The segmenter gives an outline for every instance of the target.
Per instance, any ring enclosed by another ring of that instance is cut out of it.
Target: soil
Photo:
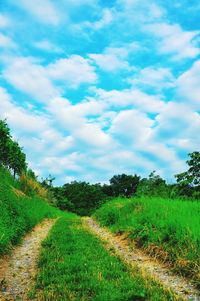
[[[0,300],[6,301],[19,300],[27,301],[28,299],[27,295],[29,291],[32,287],[34,283],[34,279],[37,271],[37,260],[39,255],[41,243],[44,240],[53,224],[54,224],[55,220],[46,220],[36,226],[31,232],[27,234],[23,240],[22,244],[16,247],[11,254],[11,255],[0,258]]]

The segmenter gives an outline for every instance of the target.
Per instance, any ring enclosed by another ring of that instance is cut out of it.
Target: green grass
[[[18,191],[18,195],[14,192],[13,188],[18,188],[21,184],[17,181],[15,181],[8,171],[7,171],[0,167],[0,255],[7,253],[11,248],[11,247],[19,242],[24,234],[45,218],[52,218],[61,215],[59,210],[50,206],[46,201],[39,198],[37,196],[33,197],[29,197],[24,195]]]
[[[95,213],[94,217],[99,221],[102,226],[107,226],[114,232],[125,232],[129,237],[134,239],[138,244],[139,246],[144,248],[154,255],[165,259],[171,263],[176,271],[177,271],[192,278],[198,282],[200,279],[200,202],[196,201],[171,200],[159,198],[124,199],[120,198],[111,201],[105,204],[99,209]]]
[[[143,278],[137,269],[131,271],[116,255],[110,254],[105,248],[100,240],[83,227],[81,219],[72,215],[68,215],[68,217],[64,217],[58,220],[51,230],[47,238],[42,245],[42,250],[39,262],[39,272],[36,279],[36,286],[30,295],[33,297],[37,296],[37,300],[52,300],[63,301],[67,300],[80,301],[135,301],[150,300],[154,301],[171,300],[176,300],[168,291],[164,291],[163,288],[152,280]]]

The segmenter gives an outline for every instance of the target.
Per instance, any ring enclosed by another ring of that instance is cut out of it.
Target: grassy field
[[[23,235],[41,221],[45,218],[49,218],[56,217],[62,213],[59,210],[48,205],[48,203],[37,196],[33,197],[29,197],[22,193],[22,191],[16,188],[20,188],[20,183],[14,180],[12,176],[7,171],[0,167],[0,255],[8,252],[11,247],[19,242]]]
[[[98,238],[87,231],[82,224],[81,219],[75,216],[69,215],[67,217],[59,219],[50,232],[49,236],[43,243],[41,255],[39,263],[39,273],[37,277],[35,290],[31,293],[33,298],[36,293],[39,300],[58,300],[89,301],[133,301],[150,300],[154,301],[171,300],[176,300],[169,292],[164,291],[162,287],[149,279],[143,279],[138,270],[132,271],[115,256],[108,253]]]
[[[128,236],[136,241],[139,246],[144,248],[151,254],[171,263],[175,270],[194,279],[198,284],[200,279],[200,202],[196,201],[169,200],[159,198],[125,199],[119,198],[107,203],[97,210],[94,216],[96,220],[98,220],[102,226],[106,226],[116,233],[125,232]]]

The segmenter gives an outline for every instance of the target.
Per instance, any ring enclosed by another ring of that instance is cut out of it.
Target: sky
[[[194,0],[190,3],[185,0],[107,0],[0,0],[0,119],[6,118],[14,137],[24,149],[30,167],[41,177],[46,177],[50,174],[56,177],[56,184],[60,185],[74,180],[105,183],[115,174],[138,174],[145,178],[153,169],[170,182],[174,181],[173,175],[185,170],[188,153],[200,150],[200,5],[199,0]]]

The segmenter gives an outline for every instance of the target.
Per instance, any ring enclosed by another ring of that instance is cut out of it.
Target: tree
[[[62,188],[62,198],[64,199],[66,198],[69,202],[73,204],[74,208],[72,211],[80,215],[88,215],[92,214],[93,211],[100,206],[105,198],[105,194],[104,194],[100,185],[98,184],[90,184],[86,182],[79,182],[75,181],[70,183],[65,184]],[[58,191],[60,197],[61,199],[61,196],[60,191]]]
[[[195,152],[189,153],[190,159],[187,161],[185,162],[189,165],[189,169],[185,172],[175,175],[176,178],[178,183],[182,185],[199,186],[200,184],[200,152],[196,151]]]
[[[0,164],[1,164],[7,167],[8,163],[9,149],[10,142],[11,140],[10,129],[9,129],[5,120],[0,120]]]
[[[175,177],[177,180],[177,185],[176,190],[178,195],[185,197],[189,197],[197,199],[199,199],[200,195],[200,152],[196,151],[188,154],[190,158],[186,163],[187,163],[189,167],[187,171],[179,174],[175,175]]]
[[[166,197],[169,195],[170,191],[170,189],[166,183],[166,181],[156,174],[156,171],[154,171],[149,174],[148,178],[143,178],[140,182],[137,189],[137,195],[140,196],[144,195],[149,196],[159,196]]]
[[[110,180],[110,185],[112,189],[113,193],[113,196],[122,196],[129,197],[133,195],[136,191],[140,180],[140,177],[135,174],[134,176],[132,175],[120,174],[122,175],[114,175]]]
[[[22,152],[22,148],[19,146],[18,142],[14,141],[11,140],[9,144],[9,155],[8,162],[9,168],[13,170],[14,176],[15,178],[16,174],[21,176],[22,172],[25,172],[27,168],[26,159],[26,155]]]

